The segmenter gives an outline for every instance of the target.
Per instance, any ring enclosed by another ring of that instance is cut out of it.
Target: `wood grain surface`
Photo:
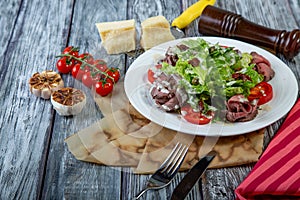
[[[135,175],[126,168],[115,168],[82,162],[75,159],[67,149],[64,139],[79,130],[93,123],[103,116],[92,100],[93,94],[84,86],[69,75],[62,75],[66,86],[72,86],[84,90],[89,97],[87,107],[80,116],[68,117],[59,116],[52,107],[50,101],[37,98],[29,92],[28,81],[33,73],[49,69],[55,70],[56,56],[68,45],[80,46],[81,52],[86,51],[97,55],[101,50],[101,41],[95,23],[100,22],[130,19],[135,19],[138,25],[146,18],[157,15],[164,15],[170,22],[189,6],[197,0],[103,0],[99,1],[85,0],[55,0],[51,1],[27,0],[0,0],[0,45],[0,103],[1,107],[0,114],[0,199],[132,199],[143,187],[150,175]],[[300,0],[267,0],[263,1],[251,0],[217,0],[215,6],[240,14],[249,20],[271,28],[290,30],[299,28],[300,22]],[[204,199],[235,199],[234,190],[243,180],[252,169],[253,165],[207,170],[200,183],[195,186],[186,199],[200,199],[202,190]],[[169,199],[175,186],[179,183],[185,173],[179,173],[170,185],[163,189],[146,193],[142,199]],[[109,57],[109,64],[119,68],[123,77],[134,59],[124,54]],[[277,131],[284,118],[267,127],[265,135],[265,147]],[[281,58],[293,71],[299,83],[300,77],[300,54],[295,59],[289,62]],[[197,30],[197,19],[185,29],[186,36],[200,36]]]

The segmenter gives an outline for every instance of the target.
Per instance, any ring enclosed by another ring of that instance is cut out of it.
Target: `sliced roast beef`
[[[185,51],[185,50],[189,49],[189,47],[183,44],[178,45],[177,46],[181,51]]]
[[[194,67],[196,67],[200,65],[200,60],[198,58],[194,58],[188,61],[188,63],[192,65]]]
[[[156,74],[155,75],[157,79],[161,82],[163,81],[167,81],[169,77],[168,76],[168,75],[163,72],[160,72],[158,75],[157,72],[155,72]]]
[[[162,108],[163,108],[167,111],[173,111],[179,109],[179,104],[178,100],[175,95],[173,97],[168,100],[168,101],[163,104],[162,103]]]
[[[271,66],[270,62],[264,57],[256,52],[252,52],[250,53],[252,57],[252,63],[256,63],[254,64],[260,63],[264,63],[268,65],[269,66]]]
[[[169,75],[165,75],[167,74],[163,73],[158,76],[156,80],[154,81],[153,86],[150,91],[150,93],[156,104],[163,109],[169,112],[177,110],[181,104],[185,101],[186,101],[187,97],[184,96],[184,93],[180,92],[179,91],[177,87],[179,82],[181,78],[179,75],[173,75],[175,74]]]
[[[268,81],[272,79],[274,77],[275,73],[273,69],[272,70],[270,62],[266,59],[266,58],[259,54],[255,52],[251,52],[252,60],[252,64],[253,62],[256,66],[255,69],[256,71],[264,76],[264,81]]]
[[[264,81],[266,81],[266,82],[270,80],[274,77],[275,73],[273,69],[266,64],[264,63],[258,63],[257,65],[256,63],[257,71],[257,72],[263,75],[264,77]]]
[[[183,88],[179,88],[179,86],[176,90],[175,95],[178,101],[180,107],[181,107],[186,103],[188,99],[188,95],[184,89]]]
[[[226,104],[227,110],[226,115],[226,119],[231,122],[242,122],[249,121],[255,118],[258,112],[257,107],[257,105],[253,105],[242,95],[235,95],[228,100]]]
[[[239,80],[248,81],[246,80],[252,81],[250,76],[249,76],[245,74],[239,73],[234,73],[233,75],[232,73],[232,78],[237,79],[235,80]]]
[[[175,66],[177,61],[178,61],[179,58],[178,57],[176,54],[166,54],[164,59],[162,60],[165,62],[173,66]]]
[[[180,80],[182,79],[180,75],[175,74],[171,74],[169,77],[167,83],[168,81],[168,85],[169,89],[173,90],[177,90],[176,89],[178,85]]]

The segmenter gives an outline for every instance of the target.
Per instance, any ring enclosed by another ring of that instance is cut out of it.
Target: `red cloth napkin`
[[[235,193],[237,197],[237,200],[252,199],[300,199],[300,100],[299,98],[296,104],[295,104],[277,133],[274,137],[261,157],[244,181],[236,188]]]

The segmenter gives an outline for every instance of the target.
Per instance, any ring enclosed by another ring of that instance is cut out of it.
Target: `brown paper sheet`
[[[123,84],[117,84],[112,94],[106,97],[95,96],[95,101],[103,113],[104,117],[97,122],[73,135],[65,139],[70,152],[79,160],[112,166],[123,166],[132,167],[134,173],[153,173],[160,165],[168,155],[176,144],[178,142],[188,145],[189,149],[185,159],[181,167],[182,171],[190,168],[203,156],[211,150],[215,150],[217,155],[210,165],[209,168],[216,168],[241,165],[256,162],[262,153],[264,133],[264,129],[241,135],[225,137],[207,137],[190,135],[171,130],[160,126],[146,119],[131,106],[124,92]]]

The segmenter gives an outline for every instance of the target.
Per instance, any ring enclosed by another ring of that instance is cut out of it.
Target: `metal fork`
[[[138,199],[147,191],[151,189],[160,189],[168,185],[178,171],[186,155],[188,148],[189,147],[180,143],[177,143],[170,154],[155,173],[151,176],[147,183],[146,187],[136,196],[136,199]]]

